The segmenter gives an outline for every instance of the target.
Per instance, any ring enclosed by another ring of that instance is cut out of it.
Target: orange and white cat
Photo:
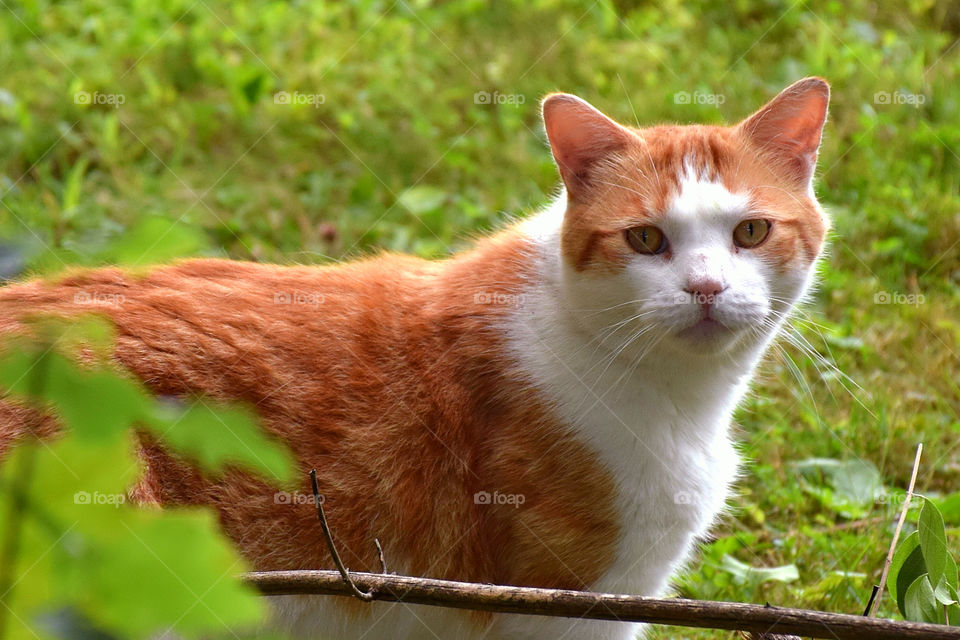
[[[574,95],[554,94],[543,100],[543,122],[566,189],[549,207],[445,261],[388,255],[331,267],[284,267],[216,260],[190,260],[134,276],[114,268],[74,272],[55,281],[32,281],[0,289],[0,333],[16,333],[25,314],[89,312],[89,300],[113,300],[97,308],[117,326],[115,360],[159,394],[202,393],[255,406],[266,428],[289,445],[304,473],[302,491],[309,496],[306,471],[316,467],[330,525],[346,563],[352,570],[378,570],[372,539],[380,538],[392,570],[398,573],[478,582],[658,595],[724,506],[739,463],[729,435],[732,414],[765,350],[811,282],[828,224],[810,186],[830,95],[826,81],[807,77],[736,126],[622,127]],[[277,489],[239,470],[214,479],[169,454],[159,442],[141,441],[145,472],[132,494],[144,503],[214,505],[224,529],[257,570],[333,568],[311,504],[305,500],[277,500]],[[638,624],[471,614],[440,608],[303,596],[274,598],[278,624],[308,638],[624,639],[636,636]],[[23,434],[25,408],[0,401],[0,453]]]

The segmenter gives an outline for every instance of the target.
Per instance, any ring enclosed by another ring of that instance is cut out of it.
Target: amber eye
[[[735,245],[742,248],[753,248],[761,244],[768,235],[771,226],[769,221],[761,219],[752,219],[743,221],[735,228],[733,235]]]
[[[638,253],[650,255],[657,254],[665,250],[667,245],[666,239],[661,230],[652,226],[642,226],[630,228],[626,232],[626,238],[631,247]]]

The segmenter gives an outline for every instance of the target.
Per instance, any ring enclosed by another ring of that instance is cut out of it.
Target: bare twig
[[[914,463],[909,484],[904,503],[891,543],[884,565],[879,583],[877,596],[872,603],[872,611],[868,611],[868,615],[872,616],[876,615],[876,611],[883,596],[884,589],[897,544],[909,507],[913,494],[922,452],[923,444],[919,443],[917,447]]]
[[[339,555],[333,540],[323,507],[317,480],[316,469],[311,469],[310,476],[313,495],[319,521],[331,555],[343,581],[349,588],[352,595],[361,600],[367,602],[374,600],[376,594],[374,589],[365,592],[359,589],[351,578]],[[386,574],[386,566],[381,545],[379,539],[375,539],[381,566],[382,572]]]
[[[391,601],[493,612],[674,625],[689,627],[748,631],[771,634],[791,634],[804,637],[838,640],[960,640],[960,628],[937,625],[751,604],[672,599],[457,582],[414,577],[354,572],[351,576],[356,585],[369,591],[375,600]],[[244,580],[267,595],[288,595],[309,594],[350,596],[355,594],[337,571],[277,571],[247,574]]]
[[[375,538],[374,541],[377,549],[379,562],[380,562],[381,572],[383,574],[388,574],[387,567],[381,543],[379,538]]]

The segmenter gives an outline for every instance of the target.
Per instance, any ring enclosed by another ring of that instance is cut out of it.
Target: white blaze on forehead
[[[700,215],[708,214],[732,214],[741,213],[747,210],[749,206],[749,197],[744,194],[731,192],[722,183],[712,180],[703,172],[697,173],[689,160],[683,160],[684,172],[680,179],[678,192],[670,202],[668,206],[668,214],[682,218],[689,218]]]

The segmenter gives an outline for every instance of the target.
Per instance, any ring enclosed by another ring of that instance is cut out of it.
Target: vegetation
[[[732,122],[746,115],[792,80],[812,73],[830,79],[834,94],[819,170],[818,194],[833,216],[834,228],[818,291],[774,356],[761,369],[759,382],[738,415],[747,467],[729,514],[677,588],[688,597],[763,602],[859,614],[879,577],[919,441],[926,448],[916,489],[940,508],[946,546],[955,558],[960,544],[960,112],[960,10],[948,0],[868,1],[736,0],[731,3],[539,0],[535,2],[415,1],[284,2],[36,0],[0,6],[0,271],[56,272],[73,265],[154,263],[186,255],[227,255],[239,259],[307,263],[346,259],[382,248],[438,258],[467,245],[471,237],[542,205],[558,183],[538,118],[538,99],[553,89],[577,93],[623,121]],[[659,629],[651,637],[722,638],[728,634]],[[218,561],[200,569],[223,572],[231,552],[217,546]],[[24,598],[42,595],[28,580],[14,592]],[[880,614],[899,615],[895,599],[884,596]],[[52,556],[71,553],[66,539]],[[140,630],[109,627],[136,638]]]

